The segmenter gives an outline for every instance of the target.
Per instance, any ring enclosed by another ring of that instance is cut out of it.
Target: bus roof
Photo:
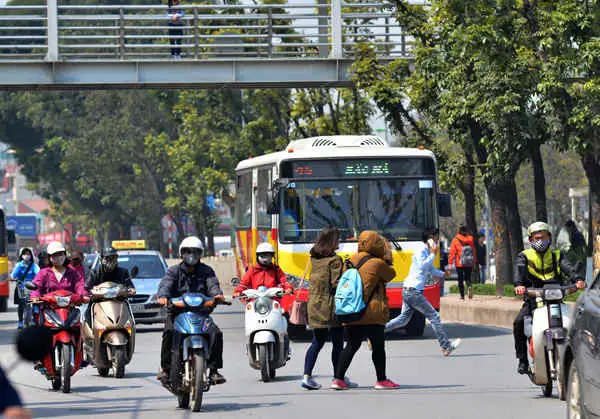
[[[388,157],[427,157],[435,159],[433,152],[424,149],[392,147],[381,137],[367,135],[358,135],[354,136],[323,136],[291,141],[285,150],[247,159],[237,163],[236,172],[262,166],[274,165],[284,160],[330,158]]]

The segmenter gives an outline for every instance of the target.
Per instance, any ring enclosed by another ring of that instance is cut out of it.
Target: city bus
[[[10,294],[9,287],[8,257],[7,250],[7,238],[6,221],[4,211],[0,208],[0,312],[7,312],[9,295]]]
[[[396,276],[386,289],[392,316],[399,314],[402,306],[402,282],[408,273],[414,251],[420,243],[423,230],[429,227],[438,227],[439,216],[450,216],[450,196],[438,192],[437,166],[434,154],[429,150],[391,147],[382,138],[375,136],[324,136],[291,141],[284,150],[241,161],[236,168],[236,206],[235,213],[236,235],[236,269],[239,276],[256,263],[254,251],[260,242],[270,242],[276,249],[276,261],[292,284],[298,289],[309,258],[309,250],[323,227],[335,226],[341,231],[341,239],[338,254],[345,259],[357,251],[357,240],[361,231],[373,229],[388,239],[393,251],[393,262]],[[437,310],[440,306],[440,288],[432,278],[425,290],[425,296]],[[405,329],[412,336],[422,336],[425,324],[425,318],[417,313]],[[309,290],[308,281],[303,281],[303,286],[294,295],[282,300],[282,306],[288,310],[294,298],[306,300]],[[439,268],[439,254],[435,263]]]

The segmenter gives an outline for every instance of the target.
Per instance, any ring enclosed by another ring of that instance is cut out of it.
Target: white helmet
[[[270,253],[273,254],[275,253],[275,249],[274,248],[270,243],[266,242],[258,245],[256,250],[256,254]]]
[[[190,236],[190,237],[185,238],[181,243],[179,247],[179,255],[182,256],[182,249],[184,248],[199,249],[201,254],[202,254],[203,250],[203,246],[202,242],[199,238],[194,236]]]
[[[49,243],[46,250],[49,256],[53,255],[60,252],[66,252],[66,250],[62,243],[57,241],[54,241]]]
[[[546,232],[551,233],[551,229],[549,225],[547,223],[543,222],[533,222],[528,228],[528,236],[531,236],[536,233],[541,232]]]

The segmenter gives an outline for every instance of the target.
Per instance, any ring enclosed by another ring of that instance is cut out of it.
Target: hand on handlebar
[[[159,305],[163,306],[167,306],[169,301],[169,299],[165,297],[159,297],[157,300]]]
[[[585,281],[581,280],[578,280],[575,285],[576,285],[577,289],[582,289],[586,288],[587,285]]]
[[[90,302],[90,298],[89,296],[86,296],[82,297],[82,302],[84,303],[88,303]]]
[[[220,294],[213,297],[213,298],[216,303],[221,303],[225,301],[225,298],[223,294]]]
[[[31,296],[30,301],[34,303],[40,302],[40,298],[38,297],[32,297]]]
[[[233,298],[237,298],[241,296],[241,293],[237,291],[234,291],[232,295]]]
[[[289,295],[293,294],[294,290],[292,289],[287,289],[286,291],[285,289],[285,294]]]
[[[518,295],[524,295],[527,291],[526,287],[524,286],[519,286],[515,287],[515,293]]]

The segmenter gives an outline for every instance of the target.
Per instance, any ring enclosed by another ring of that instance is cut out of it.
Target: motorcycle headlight
[[[62,307],[68,307],[70,303],[71,299],[71,296],[55,296],[55,298],[57,306]]]
[[[563,297],[563,291],[560,289],[547,289],[549,290],[544,290],[544,299],[547,300],[561,300]]]
[[[271,309],[271,300],[270,300],[266,298],[260,298],[255,301],[254,306],[256,312],[262,315],[266,315]]]
[[[183,302],[184,300],[185,304],[191,307],[197,307],[201,306],[204,302],[204,301],[203,297],[199,295],[189,294],[185,294],[183,297]]]
[[[118,294],[118,289],[115,287],[111,287],[113,288],[109,288],[105,289],[103,296],[105,298],[109,299],[116,298]]]

